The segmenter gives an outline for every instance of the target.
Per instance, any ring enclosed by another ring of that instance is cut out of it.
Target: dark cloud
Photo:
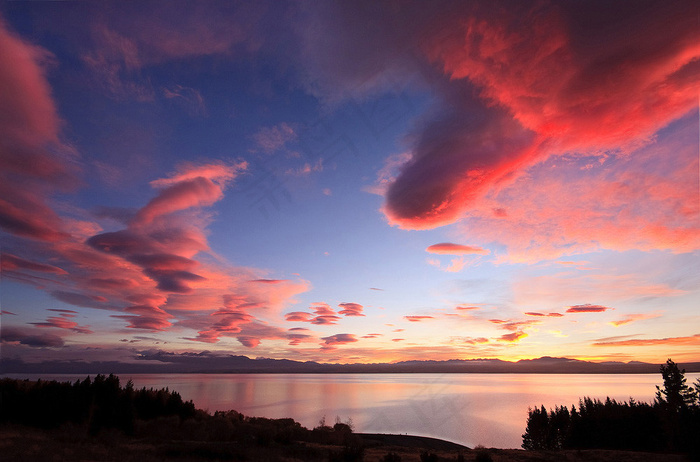
[[[105,303],[108,300],[103,297],[94,295],[86,295],[81,293],[64,291],[54,291],[50,294],[55,298],[65,303],[81,307],[107,309],[111,307]]]
[[[5,343],[12,343],[16,342],[30,347],[41,348],[49,347],[50,348],[55,348],[64,346],[64,340],[58,335],[31,329],[23,329],[15,327],[8,327],[2,326],[0,342]]]
[[[352,334],[342,333],[344,334],[337,334],[330,336],[321,338],[323,341],[322,349],[333,349],[336,345],[340,345],[344,344],[357,342],[359,340]]]

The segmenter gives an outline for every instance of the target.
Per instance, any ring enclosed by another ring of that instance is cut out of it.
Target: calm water
[[[435,437],[461,443],[471,447],[480,444],[488,447],[519,448],[526,423],[528,407],[578,404],[578,398],[584,396],[603,399],[607,396],[619,400],[627,400],[632,397],[639,401],[653,402],[656,386],[661,384],[661,374],[578,375],[560,374],[238,374],[234,375],[224,374],[124,374],[119,377],[125,382],[131,377],[137,387],[168,387],[179,392],[185,400],[194,400],[196,407],[212,411],[234,409],[247,415],[277,418],[292,417],[308,428],[315,427],[324,416],[329,424],[334,424],[337,415],[343,421],[351,418],[357,432],[404,433]],[[9,375],[17,378],[71,380],[82,379],[85,375]],[[689,383],[694,382],[700,374],[686,374]]]

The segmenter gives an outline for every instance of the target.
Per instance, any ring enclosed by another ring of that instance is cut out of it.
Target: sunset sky
[[[605,1],[541,2],[226,2],[3,2],[0,6],[0,201],[2,358],[30,363],[49,360],[137,362],[145,352],[202,352],[326,362],[385,362],[416,359],[533,358],[548,355],[599,361],[700,361],[700,208],[699,157],[700,15],[695,1]]]

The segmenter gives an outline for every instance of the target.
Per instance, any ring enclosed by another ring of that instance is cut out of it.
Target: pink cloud
[[[199,207],[211,205],[220,200],[223,196],[223,188],[204,176],[196,178],[182,181],[166,188],[137,213],[134,220],[134,225],[142,225],[151,223],[154,219],[160,216],[169,214],[194,207]]]
[[[353,316],[357,317],[361,316],[365,316],[363,313],[363,306],[359,304],[355,303],[341,303],[337,305],[343,309],[338,312],[345,316]]]
[[[19,269],[24,269],[38,272],[58,274],[59,275],[63,275],[67,274],[66,271],[61,268],[52,265],[30,261],[8,253],[3,253],[0,257],[2,271],[14,270]]]
[[[628,315],[623,318],[618,320],[612,321],[609,323],[617,327],[637,321],[651,319],[656,318],[661,316],[661,314],[655,313],[637,313]]]
[[[614,308],[604,307],[606,306],[587,304],[582,305],[577,305],[571,306],[565,311],[568,313],[592,313],[603,312],[608,310],[612,310]]]
[[[310,309],[312,309],[316,315],[334,315],[338,314],[326,303],[321,303],[313,303],[310,307]]]
[[[76,174],[75,151],[61,143],[59,116],[42,66],[53,58],[47,51],[24,41],[8,29],[4,21],[0,18],[0,101],[4,113],[0,117],[0,228],[13,235],[47,242],[57,242],[68,238],[61,219],[52,209],[50,198],[57,192],[72,190],[78,182]]]
[[[602,341],[594,342],[593,346],[631,346],[635,347],[644,346],[662,346],[667,345],[672,346],[679,345],[700,345],[700,334],[696,334],[691,336],[648,339],[634,339],[622,340]]]
[[[310,322],[313,317],[312,313],[304,312],[300,312],[296,311],[285,314],[285,320],[292,322]]]
[[[467,311],[479,310],[481,308],[477,306],[469,306],[463,305],[459,305],[455,307],[456,310]]]
[[[449,243],[441,243],[432,245],[426,248],[426,251],[430,253],[446,255],[454,255],[477,254],[486,255],[490,253],[490,251],[481,247],[471,246]]]
[[[289,341],[288,345],[294,346],[299,345],[304,342],[309,341],[313,341],[314,337],[311,335],[309,330],[304,328],[292,328],[287,331],[286,337]]]
[[[64,316],[58,317],[51,317],[47,318],[45,322],[41,322],[29,323],[38,327],[50,327],[70,330],[77,333],[84,334],[89,334],[93,333],[89,328],[89,326],[79,326],[77,322],[71,320]]]
[[[411,322],[419,322],[431,319],[435,319],[434,318],[433,316],[421,316],[415,315],[417,316],[404,316],[405,319]]]
[[[534,6],[532,2],[521,2],[508,10],[492,3],[455,3],[430,16],[409,4],[393,10],[380,5],[365,11],[333,5],[307,13],[315,27],[301,32],[305,71],[314,76],[308,88],[332,101],[392,90],[409,75],[420,75],[418,84],[433,91],[435,104],[409,135],[411,150],[395,172],[380,175],[375,190],[385,194],[384,211],[390,223],[406,229],[427,229],[452,223],[477,209],[492,219],[509,221],[518,202],[485,203],[484,199],[519,178],[539,195],[541,190],[526,174],[528,169],[552,156],[572,151],[601,159],[606,155],[628,154],[652,140],[657,132],[697,107],[697,61],[699,54],[693,12],[687,3],[651,7],[641,14],[637,5],[595,5],[551,4]],[[634,30],[654,31],[639,38]],[[537,207],[522,207],[523,213]],[[407,49],[418,50],[413,54],[403,52]],[[571,220],[583,221],[574,213]],[[665,25],[676,24],[671,31]]]

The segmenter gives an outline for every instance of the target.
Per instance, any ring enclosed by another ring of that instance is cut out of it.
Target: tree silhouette
[[[685,369],[680,370],[676,363],[669,358],[666,363],[659,368],[664,382],[663,389],[657,386],[656,399],[660,405],[670,412],[681,412],[694,405],[697,399],[697,391],[686,384]]]
[[[685,372],[670,359],[659,368],[664,382],[663,387],[657,386],[656,398],[653,404],[638,402],[631,398],[628,402],[619,402],[608,397],[603,401],[586,397],[579,400],[578,409],[572,405],[570,413],[566,406],[556,406],[554,410],[547,411],[543,406],[529,410],[526,430],[523,436],[522,448],[530,450],[555,449],[611,449],[657,451],[673,451],[686,452],[700,461],[700,380],[692,387],[686,384]]]

